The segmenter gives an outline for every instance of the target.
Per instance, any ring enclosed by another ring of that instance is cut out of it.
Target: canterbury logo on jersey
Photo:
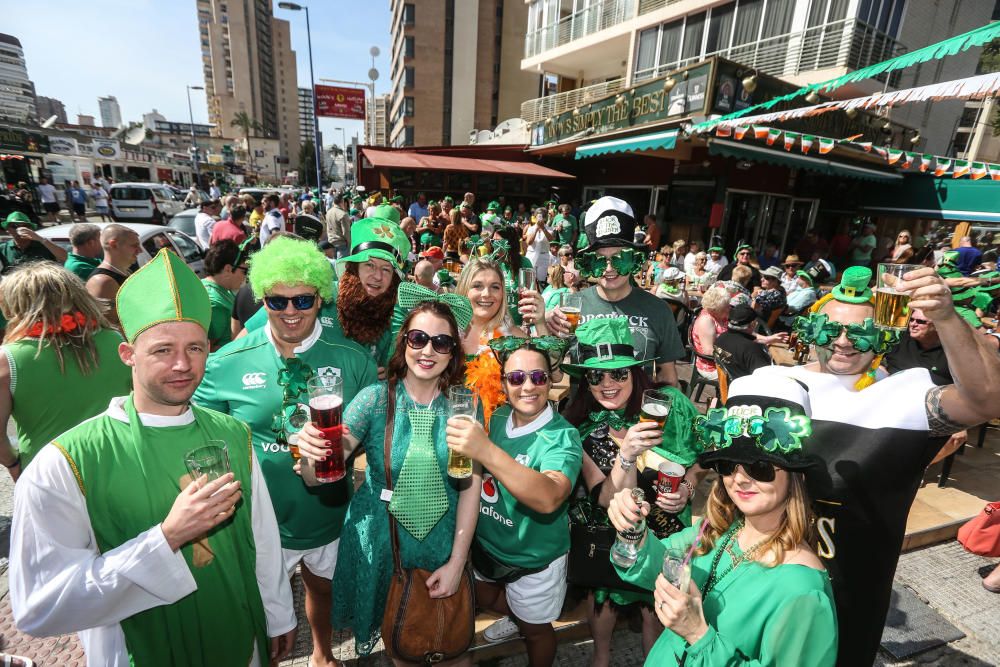
[[[243,389],[255,389],[262,388],[266,383],[266,374],[262,372],[250,372],[252,373],[247,373],[242,376]]]
[[[335,322],[334,318],[327,316],[323,316],[319,318],[319,319],[322,326],[327,327],[331,327],[335,326]]]

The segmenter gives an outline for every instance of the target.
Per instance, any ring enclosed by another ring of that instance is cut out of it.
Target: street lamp
[[[193,117],[193,113],[190,92],[193,90],[204,90],[204,86],[195,86],[187,85],[186,88],[189,111],[189,123],[192,145],[192,160],[195,172],[195,182],[199,189],[201,188],[199,160],[199,151],[196,140]]]
[[[307,40],[309,56],[310,78],[311,92],[314,116],[313,121],[314,126],[313,131],[313,136],[314,152],[317,186],[318,190],[322,191],[320,147],[319,137],[317,95],[316,97],[313,70],[313,59],[311,47],[311,34],[308,7],[291,2],[279,2],[278,7],[282,9],[293,11],[305,11],[307,26]]]

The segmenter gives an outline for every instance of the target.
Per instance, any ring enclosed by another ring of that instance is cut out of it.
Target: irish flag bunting
[[[872,142],[852,142],[857,146],[861,148],[866,152],[871,152],[873,146]]]
[[[881,158],[886,159],[888,158],[888,153],[887,149],[876,146],[871,147]]]
[[[896,163],[903,155],[903,150],[890,148],[888,151],[887,163],[891,165]]]
[[[742,126],[738,126],[735,128],[734,135],[737,140],[743,140],[746,134],[750,128],[747,124]]]
[[[935,156],[935,161],[936,163],[934,171],[934,175],[939,177],[945,174],[950,170],[952,163],[950,159],[943,158]]]
[[[753,127],[754,138],[758,140],[768,138],[770,129],[768,127],[755,125],[751,127]]]
[[[819,137],[819,146],[818,150],[820,154],[825,154],[831,152],[835,146],[835,140],[831,138]]]
[[[772,146],[781,135],[782,131],[778,129],[768,128],[767,131],[767,145]]]
[[[909,169],[913,162],[916,156],[914,153],[908,152],[904,152],[903,161],[900,166],[903,169]]]
[[[723,125],[721,124],[716,126],[716,137],[730,137],[732,134],[732,127],[728,125]]]
[[[928,154],[923,154],[920,156],[921,162],[919,168],[919,172],[927,172],[930,167],[931,163],[932,155]]]
[[[839,140],[842,143],[853,142],[860,138],[864,136],[863,134],[855,134],[857,135],[852,135]]]
[[[816,138],[811,135],[801,134],[800,144],[801,152],[804,154],[808,154],[814,143]]]
[[[968,174],[970,170],[970,165],[968,161],[962,160],[956,160],[954,164],[953,178],[959,178]]]
[[[971,168],[971,172],[970,176],[971,180],[978,180],[982,178],[987,175],[987,168],[985,163],[979,162],[973,162]]]
[[[796,141],[800,136],[798,133],[790,132],[785,132],[784,139],[784,149],[789,152],[794,145]]]
[[[987,167],[990,178],[995,181],[1000,181],[1000,165],[991,163],[988,163]]]

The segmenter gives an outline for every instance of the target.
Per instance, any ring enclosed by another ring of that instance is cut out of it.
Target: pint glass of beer
[[[343,384],[339,376],[312,377],[308,383],[310,417],[315,426],[321,430],[331,452],[325,459],[312,462],[317,480],[324,482],[336,482],[346,475],[342,438]]]
[[[580,323],[582,308],[582,296],[573,293],[565,292],[561,294],[560,309],[569,322],[569,334],[573,335]]]
[[[644,391],[642,399],[639,422],[656,422],[661,429],[664,427],[671,406],[671,399],[654,389]]]
[[[472,390],[463,386],[457,385],[450,388],[448,393],[449,409],[449,416],[453,418],[460,418],[475,421],[477,412],[477,396]],[[464,479],[472,476],[472,460],[467,456],[458,453],[453,450],[449,450],[449,457],[447,467],[448,476],[457,479]]]
[[[879,264],[875,294],[875,308],[874,321],[877,328],[901,331],[907,329],[910,314],[908,306],[910,295],[899,291],[898,286],[902,281],[902,276],[909,272],[923,267],[915,265],[897,264]]]
[[[230,465],[226,443],[220,440],[209,440],[204,445],[189,452],[185,455],[185,464],[192,478],[197,479],[203,475],[207,475],[207,481],[212,481],[230,472]]]

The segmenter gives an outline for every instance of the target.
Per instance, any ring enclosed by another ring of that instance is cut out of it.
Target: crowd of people
[[[91,665],[275,665],[293,650],[297,623],[290,579],[301,575],[315,667],[334,665],[333,630],[351,631],[358,656],[370,655],[381,641],[395,663],[471,664],[471,612],[436,623],[445,608],[492,612],[500,617],[483,632],[488,642],[522,636],[531,666],[553,665],[557,646],[554,623],[573,602],[585,604],[594,645],[592,665],[611,664],[611,635],[623,614],[637,620],[647,665],[871,665],[878,650],[908,512],[926,467],[965,429],[1000,416],[1000,353],[979,316],[994,312],[1000,277],[987,261],[959,248],[917,258],[901,234],[890,258],[922,266],[905,274],[894,288],[910,297],[910,329],[900,340],[874,325],[873,256],[841,269],[817,245],[780,260],[740,242],[729,262],[721,245],[684,240],[661,246],[656,219],[639,220],[621,198],[601,197],[583,211],[552,201],[535,207],[444,197],[438,201],[332,191],[326,197],[234,196],[198,201],[197,239],[207,248],[204,279],[166,248],[137,269],[138,237],[125,226],[75,225],[69,253],[43,240],[30,219],[15,211],[2,225],[13,236],[0,296],[6,327],[0,362],[0,418],[17,424],[17,447],[0,435],[0,460],[16,483],[9,570],[12,611],[18,628],[37,637],[78,632]],[[691,373],[730,378],[727,398],[701,411],[685,392],[680,364],[693,360]],[[816,355],[813,363],[774,365],[765,345],[786,342],[789,330]],[[703,517],[691,514],[696,487],[708,493]],[[216,453],[215,467],[201,467],[205,448]],[[868,248],[867,232],[846,254]]]

